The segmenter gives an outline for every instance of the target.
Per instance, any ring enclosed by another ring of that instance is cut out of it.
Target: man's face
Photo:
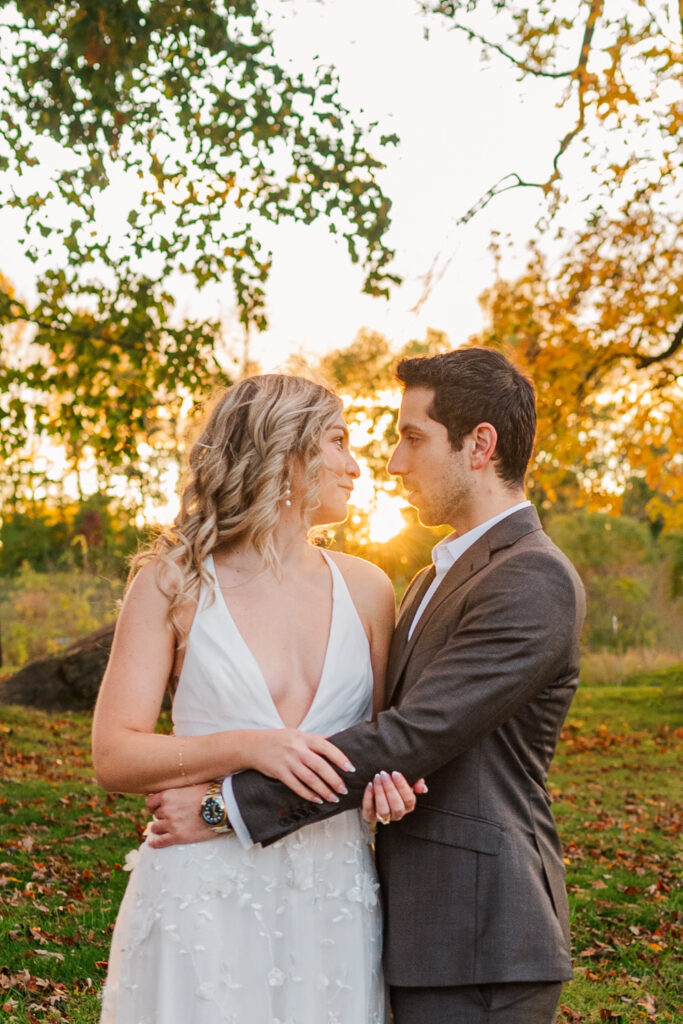
[[[400,476],[407,493],[407,499],[418,511],[420,522],[427,527],[444,524],[456,525],[469,508],[471,490],[470,468],[466,463],[464,451],[455,452],[451,446],[445,426],[430,418],[428,414],[434,395],[432,388],[412,387],[405,390],[399,415],[398,426],[400,439],[388,463],[388,472]]]

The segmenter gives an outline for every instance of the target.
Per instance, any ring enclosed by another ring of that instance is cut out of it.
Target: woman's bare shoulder
[[[128,584],[121,606],[119,616],[119,628],[130,622],[143,621],[148,625],[157,622],[163,622],[167,615],[169,603],[168,597],[163,591],[159,578],[159,560],[151,559],[142,564]]]
[[[166,620],[172,597],[178,584],[178,575],[162,557],[152,557],[141,565],[129,586],[125,601],[126,604],[145,605],[153,614],[161,616]],[[197,606],[197,595],[189,595],[175,611],[176,627],[187,633],[193,621]]]
[[[127,589],[127,595],[134,595],[138,597],[156,598],[160,600],[166,599],[165,594],[164,577],[168,572],[161,558],[157,557],[151,557],[143,562],[136,571]]]
[[[386,596],[390,595],[392,600],[394,596],[393,586],[390,579],[384,571],[373,563],[365,559],[337,551],[331,550],[327,552],[341,571],[347,584],[352,591],[355,587],[365,593]]]

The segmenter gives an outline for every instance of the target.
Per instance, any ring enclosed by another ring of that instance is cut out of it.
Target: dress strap
[[[357,624],[365,639],[365,641],[369,643],[364,625],[361,618],[342,572],[334,559],[324,548],[320,548],[321,553],[330,568],[333,580],[333,599],[339,603],[344,602],[348,608],[352,618]]]

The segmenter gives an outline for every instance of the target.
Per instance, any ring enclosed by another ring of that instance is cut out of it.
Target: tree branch
[[[585,126],[585,101],[584,96],[587,84],[587,65],[595,26],[603,5],[603,0],[593,0],[590,9],[583,36],[579,58],[576,69],[572,72],[578,83],[578,93],[579,115],[576,125],[565,135],[553,160],[553,174],[547,183],[549,187],[560,177],[559,161],[571,142]]]
[[[560,71],[546,71],[540,68],[535,68],[506,51],[502,46],[487,39],[469,27],[454,22],[450,28],[465,33],[469,39],[475,39],[486,48],[494,50],[525,73],[537,77],[544,77],[554,79],[568,78],[573,76],[575,72],[571,69]]]
[[[498,195],[515,188],[540,188],[545,191],[546,186],[542,183],[529,182],[524,180],[515,172],[511,172],[502,178],[487,190],[464,214],[457,218],[453,224],[446,241],[455,230],[469,221],[492,201]],[[455,249],[439,267],[441,252],[436,254],[427,272],[419,278],[423,284],[423,290],[415,304],[409,311],[416,314],[428,298],[435,284],[441,280],[455,257]]]
[[[604,0],[592,0],[587,17],[576,67],[570,70],[561,72],[542,72],[515,58],[500,46],[486,39],[478,33],[458,23],[453,23],[453,28],[499,53],[526,73],[551,78],[572,78],[578,83],[578,117],[575,125],[561,140],[552,162],[552,172],[545,182],[534,182],[523,180],[515,171],[507,174],[492,186],[462,215],[457,218],[453,224],[451,232],[465,224],[488,205],[497,196],[515,188],[538,188],[546,195],[551,192],[561,175],[559,161],[573,140],[585,128],[585,92],[588,85],[587,68],[595,27],[604,5]],[[442,253],[438,252],[426,274],[422,276],[423,290],[419,298],[410,311],[417,313],[431,293],[433,287],[443,276],[454,258],[453,252],[439,268]]]
[[[683,321],[675,333],[667,349],[658,354],[650,355],[641,354],[636,352],[632,354],[631,358],[635,360],[637,369],[641,369],[665,360],[674,355],[683,344]]]
[[[484,208],[498,195],[515,188],[535,188],[546,189],[546,183],[525,181],[515,172],[511,172],[502,178],[485,192],[466,213],[457,219],[455,226],[459,226],[465,224]]]
[[[577,391],[577,399],[582,402],[589,386],[593,384],[602,372],[622,360],[634,360],[636,369],[643,369],[666,360],[675,354],[683,345],[683,320],[674,335],[668,347],[663,351],[657,354],[646,354],[635,351],[610,351],[602,359],[598,359],[587,371]]]
[[[21,321],[35,326],[43,330],[65,335],[69,335],[86,340],[93,340],[100,341],[106,344],[117,346],[125,351],[136,352],[135,346],[116,340],[109,336],[90,330],[75,327],[55,319],[51,323],[31,314],[23,302],[15,298],[10,298],[7,304],[9,312],[12,306],[18,307],[18,314],[11,314],[13,320],[6,323]]]
[[[139,346],[119,338],[92,330],[75,327],[56,318],[52,321],[47,321],[31,314],[23,302],[15,298],[8,298],[8,310],[12,306],[18,307],[19,313],[6,323],[7,327],[12,322],[22,321],[35,326],[42,330],[59,334],[66,337],[71,336],[85,340],[99,341],[113,348],[133,354],[139,354],[140,350]],[[208,354],[220,372],[224,372],[215,353],[212,351]],[[168,334],[176,337],[180,332],[176,329],[168,327],[161,329]],[[150,346],[146,344],[145,348],[149,350]],[[3,325],[0,321],[0,330]]]

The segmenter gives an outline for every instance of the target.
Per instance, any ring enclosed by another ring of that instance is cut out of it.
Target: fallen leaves
[[[22,995],[30,997],[28,1005],[29,1010],[39,1010],[46,1007],[54,1007],[67,997],[66,984],[33,975],[26,969],[14,972],[5,967],[0,967],[0,990],[8,991],[12,990]],[[11,998],[5,1002],[11,1003],[10,1008],[17,1008],[17,1001]],[[39,1002],[35,1001],[38,996]]]
[[[673,1024],[673,956],[681,941],[681,921],[674,904],[681,818],[661,776],[652,770],[652,734],[615,732],[624,742],[612,742],[604,730],[596,734],[586,718],[581,729],[584,749],[561,742],[552,777],[552,793],[564,850],[573,919],[574,959],[578,988],[565,990],[557,1024],[596,1024],[600,1020],[633,1024]],[[68,993],[96,992],[103,980],[117,898],[123,884],[121,865],[146,817],[141,802],[100,793],[85,776],[77,785],[69,782],[12,782],[13,798],[0,808],[7,825],[0,847],[0,901],[17,958],[12,964],[26,968],[22,973],[5,968],[0,987],[0,1005],[10,1019],[19,1011],[22,1022],[66,1020],[64,990],[49,975],[66,981]],[[43,761],[54,769],[57,750],[75,730],[65,725],[59,733],[52,730]],[[656,739],[671,755],[681,738],[666,730]],[[82,750],[85,740],[77,735],[73,745]]]
[[[629,1024],[644,1021],[671,1024],[678,1018],[674,1009],[677,973],[674,954],[682,939],[681,919],[671,896],[676,887],[680,853],[681,813],[676,804],[677,789],[672,783],[680,771],[680,730],[667,727],[635,730],[612,728],[607,719],[591,728],[589,714],[566,725],[552,772],[551,794],[563,844],[572,915],[576,993],[570,985],[558,1010],[558,1024],[594,1024],[599,1020]],[[584,1000],[583,993],[589,988],[592,995]],[[662,768],[671,774],[662,778]]]

